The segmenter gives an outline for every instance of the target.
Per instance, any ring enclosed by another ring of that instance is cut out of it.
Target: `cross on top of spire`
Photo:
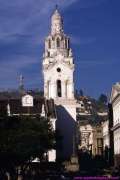
[[[55,9],[53,14],[59,14],[60,17],[60,15],[58,5],[57,3],[55,6]]]
[[[58,4],[56,4],[55,9],[58,10]]]

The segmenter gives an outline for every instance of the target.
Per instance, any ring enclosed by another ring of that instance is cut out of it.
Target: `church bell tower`
[[[74,80],[73,76],[74,72],[74,66],[73,55],[72,50],[70,46],[70,39],[64,32],[63,23],[63,19],[60,13],[57,8],[56,8],[51,17],[51,29],[50,34],[46,37],[45,42],[45,50],[43,56],[43,63],[44,85],[44,96],[46,99],[50,99],[50,98],[54,99],[56,110],[57,120],[55,124],[56,129],[58,129],[62,137],[62,141],[61,143],[62,151],[61,149],[57,149],[56,154],[56,158],[68,159],[73,153],[73,148],[74,146],[73,141],[73,137],[77,137],[75,136],[76,130],[76,112],[77,102],[75,98],[74,97]]]
[[[44,96],[49,99],[49,98],[53,98],[55,100],[65,99],[66,100],[73,100],[74,98],[74,78],[73,80],[74,66],[72,50],[70,47],[70,38],[64,33],[63,24],[63,20],[61,15],[57,8],[56,8],[51,18],[51,30],[50,34],[46,37],[45,42],[45,51],[43,55],[43,64],[44,84]]]

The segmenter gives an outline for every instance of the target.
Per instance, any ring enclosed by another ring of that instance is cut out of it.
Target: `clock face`
[[[33,97],[29,95],[26,95],[22,97],[22,106],[29,106],[29,107],[33,106]]]

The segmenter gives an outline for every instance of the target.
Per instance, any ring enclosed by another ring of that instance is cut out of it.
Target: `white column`
[[[54,81],[52,82],[51,83],[51,98],[56,98],[56,85]]]
[[[66,98],[66,81],[62,81],[61,84],[62,82],[62,97],[65,98]]]
[[[69,80],[67,80],[66,83],[66,96],[68,100],[70,97],[69,84]]]
[[[72,97],[74,100],[74,83],[72,81]]]
[[[8,103],[7,108],[7,113],[9,117],[11,115],[10,110],[10,105]]]
[[[44,82],[44,96],[47,97],[48,97],[48,82]]]
[[[55,79],[54,84],[54,98],[57,98],[57,84]]]
[[[72,82],[68,82],[67,90],[68,96],[68,98],[73,99],[74,99],[74,86]]]
[[[51,96],[51,81],[48,81],[48,98],[52,97]]]

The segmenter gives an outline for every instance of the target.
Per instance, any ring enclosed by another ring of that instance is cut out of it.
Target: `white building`
[[[89,123],[85,124],[81,124],[79,129],[80,133],[80,140],[81,142],[79,146],[79,149],[92,150],[91,147],[92,149],[93,141],[93,128],[91,124]]]
[[[74,98],[74,80],[73,76],[74,70],[74,64],[72,51],[70,47],[70,38],[64,33],[63,24],[63,20],[58,10],[59,9],[56,9],[53,14],[51,18],[51,29],[50,34],[46,37],[45,42],[45,51],[43,55],[43,63],[44,85],[44,96],[49,99],[52,98],[55,100],[57,114],[57,118],[56,127],[60,132],[63,139],[61,147],[61,151],[59,147],[60,152],[58,153],[60,158],[65,158],[63,159],[70,157],[72,154],[73,143],[72,140],[75,133],[76,110],[76,108],[77,104],[75,99]]]
[[[64,34],[63,27],[63,22],[62,18],[57,9],[56,9],[51,19],[51,31],[50,35],[46,38],[45,43],[45,50],[43,62],[44,83],[44,95],[46,98],[63,99],[74,99],[74,84],[73,79],[74,65],[73,60],[72,51],[70,47],[70,40],[68,36]]]
[[[113,129],[112,127],[114,138],[114,158],[115,166],[120,165],[120,83],[115,83],[117,84],[113,85],[111,95],[111,102],[113,110]]]
[[[109,149],[110,145],[109,132],[109,121],[108,120],[104,122],[102,122],[102,126],[103,140],[103,147],[105,150],[105,147],[108,147]]]

